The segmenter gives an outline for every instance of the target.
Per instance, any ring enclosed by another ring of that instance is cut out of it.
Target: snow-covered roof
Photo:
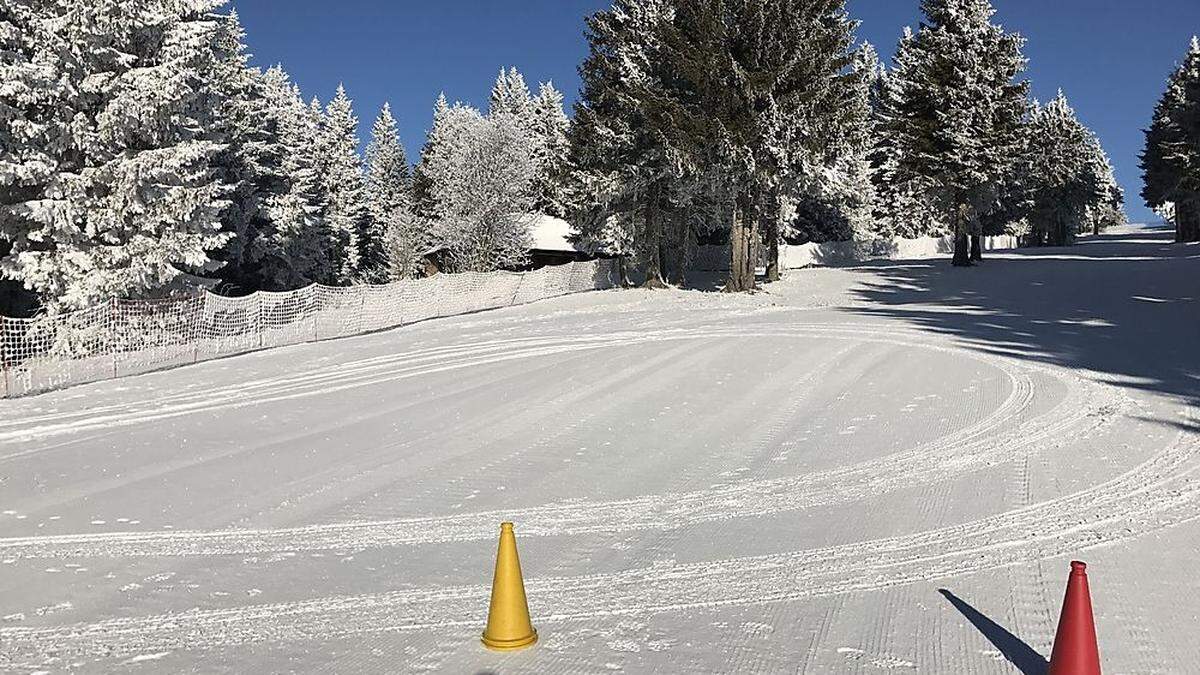
[[[587,249],[568,240],[571,234],[571,225],[565,220],[545,214],[532,213],[527,215],[531,244],[531,250],[566,252],[570,253],[579,252],[588,253]],[[421,253],[422,256],[429,256],[438,253],[446,248],[445,244],[438,244]]]
[[[220,283],[219,279],[204,277],[177,270],[180,273],[169,282],[159,289],[161,294],[165,297],[191,296],[204,291],[213,291]]]
[[[544,214],[531,214],[532,219],[529,226],[533,250],[569,252],[579,252],[584,250],[568,240],[571,234],[571,225],[566,221],[559,218]]]

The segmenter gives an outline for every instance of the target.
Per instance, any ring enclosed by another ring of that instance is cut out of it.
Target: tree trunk
[[[972,265],[969,254],[969,247],[968,236],[961,208],[955,208],[953,219],[954,231],[954,251],[952,261],[952,265],[958,267],[966,267]]]
[[[781,268],[779,258],[779,234],[777,226],[772,226],[767,233],[767,255],[766,278],[768,282],[777,282],[781,280]]]
[[[1200,201],[1187,200],[1176,204],[1177,240],[1183,242],[1189,242],[1200,241]]]
[[[780,210],[777,199],[773,198],[763,221],[764,233],[767,249],[766,272],[766,281],[770,283],[781,281],[781,268],[779,259],[780,237],[781,224],[780,219]]]
[[[755,271],[756,261],[754,241],[757,233],[756,226],[757,220],[754,213],[753,200],[748,190],[743,189],[739,194],[736,201],[730,239],[731,253],[731,262],[729,278],[724,290],[728,292],[745,292],[755,289]]]
[[[678,235],[672,252],[673,256],[671,281],[679,287],[687,286],[688,256],[690,244],[690,228],[681,220],[672,223],[673,231]]]
[[[628,288],[632,286],[628,274],[627,257],[623,255],[617,256],[618,281],[620,288]]]
[[[648,239],[649,259],[647,260],[646,277],[642,285],[643,288],[654,289],[666,288],[662,275],[662,257],[661,253],[662,235],[662,227],[657,194],[657,190],[651,190],[644,208],[645,223]]]

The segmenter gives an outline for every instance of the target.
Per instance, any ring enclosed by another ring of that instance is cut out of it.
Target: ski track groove
[[[569,409],[572,405],[609,386],[618,386],[635,378],[639,372],[672,358],[680,358],[680,352],[686,349],[686,345],[642,362],[639,370],[625,371],[589,380],[586,386],[576,388],[566,395],[547,402],[545,408],[533,405],[525,406],[518,414],[504,416],[492,427],[482,427],[476,431],[487,437],[480,442],[527,428],[530,420],[545,415],[546,410]],[[502,457],[494,457],[492,453],[478,453],[491,459],[485,462],[471,462],[467,468],[457,467],[457,473],[446,482],[453,484],[465,483],[469,475],[490,477],[489,482],[501,485],[514,484],[510,477],[519,473],[514,461],[521,455],[546,446],[599,415],[601,410],[587,409],[582,413],[575,412],[576,420],[570,426],[557,428],[549,433],[542,433],[529,445]],[[387,469],[391,466],[408,462],[409,458],[399,458],[393,462],[371,466],[354,475],[339,480],[338,485],[353,486],[358,495],[373,493],[393,482],[388,476]],[[431,496],[433,487],[427,487],[423,493],[413,494],[409,485],[404,484],[391,490],[401,494],[387,494],[380,501],[388,504],[404,502],[416,504],[423,503],[422,496]],[[365,481],[373,474],[384,476],[378,483]],[[452,462],[461,458],[453,457],[446,460]],[[356,510],[360,507],[348,507]]]
[[[1028,458],[1066,435],[1097,434],[1128,408],[1128,399],[1112,387],[1090,384],[1085,377],[994,356],[984,362],[1000,367],[1011,383],[1011,393],[993,414],[969,427],[913,449],[857,465],[781,479],[738,481],[711,491],[650,496],[626,500],[549,505],[524,511],[523,536],[647,530],[663,533],[706,523],[732,528],[730,520],[863,499],[920,481],[925,490],[948,496],[938,483],[964,472],[995,465],[1017,453],[1006,491],[1018,508],[966,523],[906,535],[792,552],[682,564],[666,559],[612,573],[528,579],[527,586],[537,621],[549,624],[724,607],[773,605],[805,598],[831,598],[808,655],[817,659],[847,593],[891,588],[879,596],[888,605],[915,592],[911,584],[995,569],[1035,566],[1038,594],[1045,596],[1040,561],[1126,540],[1200,518],[1200,442],[1183,429],[1169,446],[1122,475],[1075,493],[1030,505]],[[0,627],[0,666],[14,667],[80,656],[119,658],[142,652],[216,648],[263,642],[325,639],[374,633],[479,626],[489,588],[474,585],[429,588],[117,619],[40,628]],[[474,348],[466,358],[452,347],[362,360],[350,376],[342,366],[295,376],[271,378],[224,390],[202,402],[162,400],[158,410],[114,406],[89,419],[70,413],[0,424],[0,440],[25,440],[150,421],[233,406],[252,405],[502,361],[626,344],[631,340],[693,340],[701,337],[747,336],[746,331],[665,331],[650,337],[626,334],[571,340],[511,340]],[[510,512],[496,511],[457,516],[260,530],[17,537],[0,540],[0,553],[13,557],[208,555],[265,551],[364,548],[493,538],[494,522]],[[864,334],[864,330],[806,324],[799,330],[755,332],[751,335],[829,337],[959,352],[941,343]],[[1067,390],[1055,407],[1023,420],[1012,433],[993,435],[1035,405],[1038,376],[1064,382]],[[1158,649],[1141,620],[1127,630],[1148,670]],[[871,652],[885,656],[891,613],[882,612],[870,636]],[[1045,625],[1036,597],[1011,597],[1016,618],[1034,615],[1039,628]],[[427,653],[434,668],[453,652],[456,643],[446,642]],[[780,415],[761,437],[765,451],[784,422]],[[3,462],[40,452],[42,448],[0,457]],[[1125,602],[1119,606],[1126,617],[1141,616]],[[407,536],[422,529],[433,535]]]
[[[523,536],[584,534],[593,532],[666,530],[727,519],[733,511],[738,518],[799,510],[815,506],[850,502],[915,485],[930,485],[971,470],[990,466],[1015,452],[1041,451],[1064,438],[1106,427],[1127,405],[1127,397],[1108,387],[1088,383],[1082,378],[1061,374],[1068,391],[1055,406],[1013,426],[1014,420],[1035,403],[1034,373],[1044,377],[1051,369],[991,360],[1010,379],[1011,393],[993,414],[972,425],[905,451],[866,462],[791,477],[746,481],[685,493],[667,493],[614,501],[565,502],[520,510],[487,511],[449,516],[330,524],[289,528],[138,533],[121,532],[0,539],[0,553],[13,557],[229,555],[287,551],[363,549],[492,538],[496,521],[521,520]],[[861,340],[910,347],[923,345],[870,335]],[[820,338],[826,331],[813,333],[810,326],[802,335]]]
[[[632,616],[704,608],[751,605],[886,588],[1034,562],[1121,541],[1198,518],[1197,499],[1200,487],[1195,461],[1200,445],[1183,430],[1170,447],[1127,473],[1078,493],[964,524],[905,536],[797,552],[685,564],[662,563],[634,570],[564,578],[534,578],[526,583],[539,622],[549,623],[588,620],[606,616]],[[301,640],[384,631],[406,631],[479,624],[490,588],[479,585],[414,590],[122,619],[48,628],[0,628],[0,641],[8,658],[44,658],[48,655],[99,656],[125,655],[138,651],[213,647],[273,640]],[[541,607],[570,608],[559,613],[546,613]]]
[[[797,672],[809,672],[815,664],[820,662],[831,628],[839,616],[846,601],[847,595],[835,595],[825,599],[827,604],[816,630],[815,630],[808,650]]]

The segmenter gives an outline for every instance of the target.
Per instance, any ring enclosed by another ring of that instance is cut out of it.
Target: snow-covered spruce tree
[[[538,141],[536,161],[538,170],[533,184],[534,210],[558,217],[565,217],[569,210],[567,189],[565,184],[569,166],[570,147],[567,134],[571,124],[564,111],[563,95],[550,83],[542,83],[538,95],[533,101],[533,131]]]
[[[31,224],[14,212],[13,208],[40,197],[58,168],[59,158],[71,142],[68,110],[65,105],[68,94],[67,81],[62,77],[63,59],[69,48],[54,22],[57,13],[40,3],[22,2],[0,4],[0,79],[4,84],[0,88],[0,262],[6,259],[16,239],[31,230]],[[19,277],[6,278],[0,273],[0,315],[23,316],[37,308],[38,296],[24,287]]]
[[[288,185],[285,192],[269,196],[265,208],[270,227],[260,232],[259,244],[263,252],[258,274],[264,289],[276,291],[299,288],[331,277],[329,246],[330,236],[324,224],[325,192],[319,167],[322,163],[320,129],[322,115],[319,104],[315,111],[304,103],[299,90],[280,66],[274,66],[263,73],[261,86],[268,104],[266,119],[274,119],[284,150],[280,170]]]
[[[762,203],[779,203],[783,190],[805,190],[808,185],[819,185],[836,153],[830,132],[840,132],[853,107],[855,75],[851,71],[854,24],[845,13],[844,0],[676,0],[673,19],[658,24],[666,87],[643,90],[638,97],[654,128],[676,146],[691,167],[721,166],[735,189],[735,214],[731,229],[731,271],[726,290],[735,291],[753,290]],[[768,219],[768,228],[777,228],[779,218]],[[768,241],[779,234],[767,231]]]
[[[1200,241],[1200,39],[1193,37],[1189,50],[1183,61],[1168,80],[1167,88],[1156,106],[1151,126],[1146,132],[1146,144],[1141,158],[1144,180],[1142,196],[1148,205],[1157,210],[1173,211],[1177,241]]]
[[[250,68],[245,43],[245,33],[235,11],[222,21],[218,41],[218,58],[211,81],[222,97],[215,118],[215,132],[225,143],[216,160],[218,173],[231,188],[229,195],[230,205],[220,213],[224,231],[232,235],[226,245],[215,256],[224,263],[219,275],[237,292],[246,293],[265,288],[273,288],[272,278],[277,275],[278,260],[270,260],[277,246],[269,205],[288,192],[290,185],[283,168],[284,157],[290,152],[284,144],[278,102],[267,88],[276,84],[255,68]]]
[[[331,251],[334,274],[333,281],[341,286],[359,281],[362,270],[362,232],[368,217],[364,193],[365,181],[358,149],[358,121],[353,111],[353,105],[343,86],[339,85],[334,97],[325,110],[321,147],[326,156],[323,171],[327,203],[325,221],[332,236]]]
[[[388,254],[388,232],[396,212],[411,210],[410,170],[404,150],[399,138],[397,124],[391,112],[390,105],[385,103],[373,126],[372,139],[366,150],[366,196],[369,217],[362,238],[362,274],[364,279],[375,282],[382,282],[391,277],[391,264]]]
[[[1088,208],[1086,227],[1091,229],[1092,234],[1097,235],[1106,229],[1125,225],[1128,221],[1124,207],[1125,203],[1124,191],[1117,181],[1112,163],[1097,138],[1092,144],[1087,157],[1088,170],[1094,177],[1094,183],[1099,187],[1096,196]]]
[[[946,235],[948,226],[939,217],[927,198],[928,190],[925,186],[928,181],[922,176],[902,171],[899,156],[900,148],[894,140],[889,126],[896,117],[900,102],[898,86],[892,71],[881,64],[876,70],[870,86],[872,146],[868,155],[875,198],[873,212],[873,231],[883,238],[911,238]],[[913,36],[911,29],[906,28],[894,55],[896,69],[905,68],[905,61],[912,58],[910,46]]]
[[[459,136],[450,133],[452,112],[456,112],[462,106],[451,107],[444,93],[441,93],[435,103],[432,124],[429,130],[418,162],[413,171],[412,184],[413,209],[416,214],[429,220],[437,220],[442,216],[437,198],[443,187],[434,184],[441,176],[435,176],[430,173],[435,166],[441,168],[442,157],[448,152],[450,138]]]
[[[1029,147],[1024,153],[1023,181],[1028,192],[1028,216],[1031,227],[1029,238],[1031,244],[1059,246],[1071,243],[1087,221],[1088,207],[1099,200],[1099,184],[1089,165],[1089,158],[1095,140],[1077,117],[1060,90],[1057,97],[1044,106],[1035,104],[1031,112],[1026,136]]]
[[[567,132],[569,121],[563,109],[563,95],[550,83],[541,83],[537,96],[532,96],[524,76],[513,66],[507,70],[501,70],[493,87],[489,101],[489,116],[510,116],[534,139],[532,150],[537,171],[532,188],[535,211],[561,217],[566,214],[564,181],[568,151]]]
[[[517,117],[524,123],[532,126],[534,117],[534,100],[524,77],[514,66],[507,70],[501,69],[490,95],[488,115],[507,114]]]
[[[798,175],[812,174],[815,178],[800,186],[795,195],[795,216],[784,232],[789,241],[797,243],[856,240],[864,240],[877,235],[873,222],[873,209],[875,205],[875,187],[871,179],[871,154],[873,149],[874,131],[872,122],[873,100],[878,93],[881,68],[875,48],[868,43],[860,47],[854,58],[852,87],[840,106],[843,115],[833,119],[828,131],[822,135],[829,141],[822,165],[825,171],[796,171]],[[776,249],[768,257],[768,279],[778,279],[778,273],[770,264],[779,258]]]
[[[910,181],[922,183],[936,209],[951,226],[955,237],[954,266],[965,266],[980,255],[981,216],[996,207],[1007,166],[1012,160],[1027,102],[1027,83],[1015,80],[1026,67],[1021,51],[1023,39],[990,22],[994,12],[989,0],[923,0],[921,6],[926,18],[917,32],[900,44],[905,53],[892,74],[896,100],[886,127],[896,151],[895,181],[902,186]],[[968,251],[968,235],[974,238]]]
[[[28,26],[32,31],[21,37],[6,36],[2,39],[20,48],[4,67],[17,66],[18,80],[5,79],[3,114],[18,123],[4,124],[0,169],[0,235],[9,250],[0,264],[2,275],[36,292],[49,312],[81,307],[116,297],[150,296],[180,275],[180,268],[207,274],[220,265],[210,255],[230,238],[221,231],[218,215],[226,206],[223,187],[212,168],[221,146],[212,117],[220,99],[209,80],[217,61],[221,19],[213,13],[223,2],[212,0],[181,3],[159,0],[43,0],[35,3],[4,3],[6,27]]]
[[[638,259],[645,267],[645,287],[664,286],[662,257],[665,228],[678,220],[668,217],[668,209],[684,178],[677,154],[651,124],[641,103],[646,91],[664,88],[659,25],[671,20],[675,10],[670,0],[616,0],[610,10],[600,11],[587,19],[588,55],[580,68],[582,86],[569,136],[571,147],[571,191],[577,197],[572,214],[581,241],[605,254]]]
[[[485,116],[473,108],[458,103],[449,107],[441,97],[435,110],[435,121],[418,167],[424,200],[422,216],[435,223],[434,242],[448,253],[448,271],[488,271],[519,268],[527,265],[529,248],[529,213],[532,207],[532,186],[537,167],[533,158],[536,141],[525,124],[516,115],[500,112]]]
[[[384,252],[386,256],[388,280],[401,280],[417,278],[421,273],[422,256],[432,245],[431,237],[434,230],[434,225],[418,215],[407,205],[394,210],[389,214],[385,236]]]

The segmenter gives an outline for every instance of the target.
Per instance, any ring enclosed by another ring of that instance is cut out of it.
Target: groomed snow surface
[[[804,270],[752,297],[683,291],[604,291],[428,323],[364,337],[289,347],[0,404],[0,670],[259,672],[819,672],[1038,673],[1050,651],[1070,558],[1087,560],[1106,673],[1177,673],[1195,670],[1200,620],[1200,426],[1195,407],[1200,397],[1200,247],[1171,245],[1167,233],[1133,229],[1068,248],[996,253],[976,269],[954,270],[943,261],[891,261],[851,268]],[[499,655],[480,646],[499,524],[514,520],[539,644],[526,651]]]

